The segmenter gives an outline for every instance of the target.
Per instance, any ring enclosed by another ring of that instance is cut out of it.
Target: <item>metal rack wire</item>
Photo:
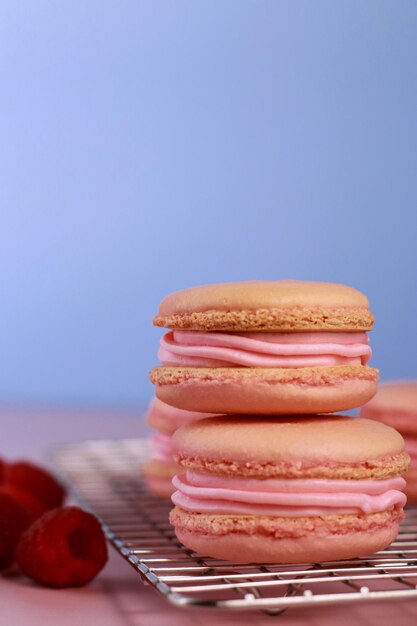
[[[146,490],[140,469],[148,456],[146,440],[132,440],[90,441],[62,446],[54,451],[53,460],[83,505],[97,515],[109,540],[118,551],[142,577],[169,601],[180,606],[199,606],[232,609],[261,610],[275,615],[289,608],[417,597],[417,508],[409,508],[398,538],[387,550],[358,559],[297,565],[269,565],[240,564],[215,559],[193,553],[178,542],[168,520],[169,504],[152,495]]]

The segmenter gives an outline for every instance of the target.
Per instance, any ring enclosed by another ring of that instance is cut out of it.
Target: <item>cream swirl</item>
[[[371,350],[366,333],[313,332],[307,333],[225,333],[176,330],[166,333],[161,339],[158,357],[163,365],[178,365],[202,367],[298,367],[338,365],[366,365],[371,356]]]
[[[255,515],[291,516],[327,515],[357,513],[367,514],[385,511],[394,507],[403,507],[406,501],[406,495],[402,492],[406,483],[402,476],[383,480],[340,480],[318,479],[251,479],[209,475],[188,470],[186,473],[174,477],[173,484],[177,490],[172,496],[173,503],[189,511],[213,514],[224,514],[233,513]]]

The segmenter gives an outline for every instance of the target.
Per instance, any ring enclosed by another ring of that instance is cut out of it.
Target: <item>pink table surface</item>
[[[104,626],[211,626],[215,623],[227,626],[253,623],[262,626],[273,623],[291,626],[342,626],[356,624],[367,626],[414,626],[417,622],[417,601],[389,602],[288,611],[279,617],[273,618],[257,613],[223,613],[197,609],[179,609],[166,602],[152,589],[142,584],[138,576],[120,556],[111,550],[109,562],[97,579],[86,588],[74,590],[51,590],[38,587],[22,577],[0,577],[0,626],[10,626],[17,624],[24,626],[70,626],[94,623]],[[1,409],[0,414],[2,433],[0,454],[7,458],[23,457],[45,461],[48,449],[56,443],[86,439],[122,438],[144,436],[147,431],[139,413],[123,411],[29,410],[15,410]]]

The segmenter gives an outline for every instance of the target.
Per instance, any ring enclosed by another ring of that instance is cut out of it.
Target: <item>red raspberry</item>
[[[32,521],[38,518],[48,510],[46,506],[29,492],[16,489],[13,485],[1,484],[0,487],[0,493],[7,494],[27,510],[31,517]]]
[[[17,544],[23,532],[30,524],[33,520],[32,515],[18,502],[9,494],[0,491],[0,569],[4,569],[13,563]]]
[[[16,553],[16,560],[23,573],[37,582],[52,587],[58,588],[83,586],[93,579],[106,563],[107,559],[107,544],[99,522],[94,516],[77,507],[65,507],[47,512],[27,529],[21,537]]]
[[[5,463],[1,458],[0,461],[0,483],[2,483],[4,479],[4,475]]]
[[[4,483],[13,486],[21,491],[26,491],[46,505],[45,506],[46,510],[58,507],[62,505],[65,495],[65,490],[51,474],[42,468],[34,464],[24,461],[18,461],[5,465],[4,476]]]

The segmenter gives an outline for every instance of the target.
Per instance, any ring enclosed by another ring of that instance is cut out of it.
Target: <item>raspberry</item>
[[[17,502],[24,508],[25,508],[30,515],[32,520],[33,521],[42,515],[48,510],[46,506],[29,492],[18,489],[11,485],[5,484],[0,484],[0,493],[7,494]]]
[[[30,526],[22,535],[16,553],[16,560],[23,573],[35,581],[48,586],[58,588],[83,586],[93,579],[106,563],[107,559],[107,544],[99,522],[94,516],[77,507],[65,507],[49,511]]]
[[[13,498],[10,494],[0,491],[0,569],[4,569],[13,563],[17,544],[23,532],[30,524],[33,520],[32,516],[26,508]]]
[[[28,492],[33,496],[45,504],[45,509],[52,509],[61,506],[65,495],[65,490],[51,474],[42,468],[34,464],[24,461],[18,461],[5,465],[4,476],[4,484],[11,485],[19,490]]]
[[[1,458],[0,461],[0,483],[2,483],[4,479],[4,475],[5,463]]]

